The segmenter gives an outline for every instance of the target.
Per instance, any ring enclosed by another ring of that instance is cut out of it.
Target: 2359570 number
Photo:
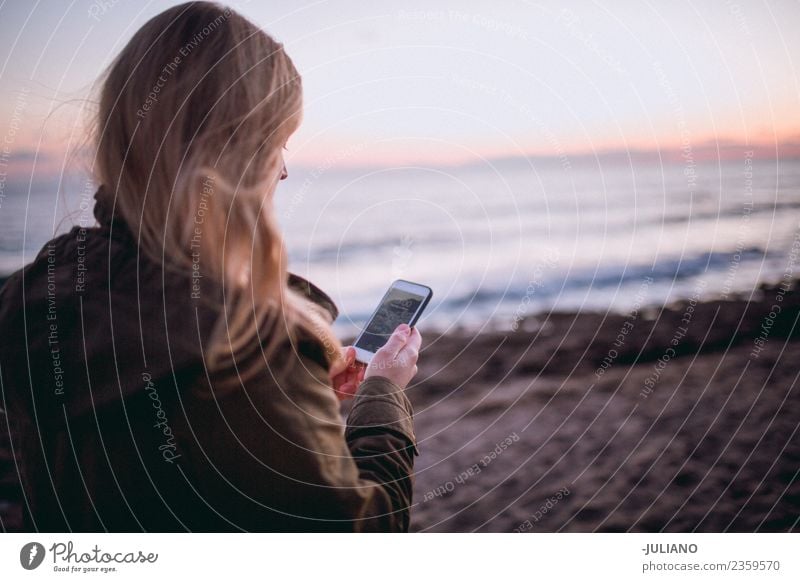
[[[730,563],[730,570],[735,571],[757,571],[780,570],[780,562],[771,560],[737,560]]]

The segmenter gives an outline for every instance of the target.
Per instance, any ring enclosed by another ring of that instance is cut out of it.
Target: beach
[[[798,380],[800,356],[798,282],[785,281],[783,285],[763,285],[750,296],[703,302],[690,299],[659,309],[633,309],[627,313],[550,313],[525,318],[515,332],[424,334],[419,372],[408,392],[413,404],[420,455],[417,459],[412,530],[430,532],[545,532],[568,531],[720,532],[787,531],[796,529],[800,513],[800,456]]]
[[[763,285],[750,296],[704,302],[687,300],[659,309],[644,307],[624,313],[542,313],[521,319],[517,331],[478,333],[454,330],[443,333],[424,332],[418,373],[407,392],[414,405],[418,451],[411,530],[421,532],[540,532],[573,531],[718,532],[787,531],[796,529],[800,512],[800,402],[797,383],[800,372],[800,284],[795,280],[781,285]],[[19,528],[19,507],[0,503],[0,515],[5,531]],[[13,461],[0,457],[5,478],[0,485],[5,500],[13,496]],[[3,431],[0,450],[7,450]]]

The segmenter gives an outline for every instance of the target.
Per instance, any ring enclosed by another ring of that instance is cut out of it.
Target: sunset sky
[[[560,2],[405,2],[301,1],[230,2],[285,45],[305,81],[304,125],[289,143],[288,162],[313,167],[333,158],[342,165],[440,164],[474,162],[487,158],[528,155],[559,155],[610,150],[673,149],[688,141],[698,151],[716,151],[716,144],[755,144],[764,155],[799,156],[800,144],[800,3],[792,1],[756,2],[653,2],[575,3],[567,11]],[[4,164],[9,174],[26,169],[38,150],[41,165],[63,165],[63,153],[81,140],[81,101],[99,73],[142,23],[173,3],[105,0],[67,2],[48,0],[37,2],[6,2],[0,5],[0,139],[4,139]]]

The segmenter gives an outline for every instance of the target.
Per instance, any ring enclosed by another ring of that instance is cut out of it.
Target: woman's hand
[[[351,346],[346,346],[343,351],[343,357],[336,360],[330,369],[329,374],[330,380],[335,393],[340,400],[344,400],[353,397],[358,387],[364,378],[366,369],[365,365],[355,360],[356,354],[355,348]]]
[[[344,347],[342,358],[337,359],[331,366],[329,376],[335,393],[340,400],[352,398],[363,380],[372,376],[383,376],[404,390],[418,371],[417,364],[419,349],[421,345],[421,336],[417,328],[412,328],[405,324],[401,324],[395,330],[385,345],[375,353],[369,366],[356,361],[356,352],[353,346]]]
[[[395,330],[385,345],[376,352],[366,370],[365,379],[374,376],[384,376],[402,389],[405,389],[417,372],[417,364],[419,349],[421,345],[421,336],[417,328],[412,328],[406,324],[401,324]]]

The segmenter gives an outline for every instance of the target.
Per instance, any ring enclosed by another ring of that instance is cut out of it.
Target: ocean
[[[276,207],[289,252],[290,269],[322,287],[341,308],[335,329],[344,338],[360,330],[390,282],[399,277],[431,286],[435,295],[419,323],[420,329],[452,330],[515,329],[524,318],[553,311],[627,311],[635,307],[657,307],[683,299],[705,299],[757,293],[758,284],[796,275],[800,217],[800,160],[755,160],[744,155],[740,160],[704,162],[610,159],[510,159],[456,167],[401,166],[370,170],[341,168],[334,160],[315,168],[289,167],[289,178],[278,185]],[[5,180],[0,206],[0,274],[7,274],[33,258],[49,237],[87,219],[86,193],[91,189],[83,177],[71,176],[60,181]]]

